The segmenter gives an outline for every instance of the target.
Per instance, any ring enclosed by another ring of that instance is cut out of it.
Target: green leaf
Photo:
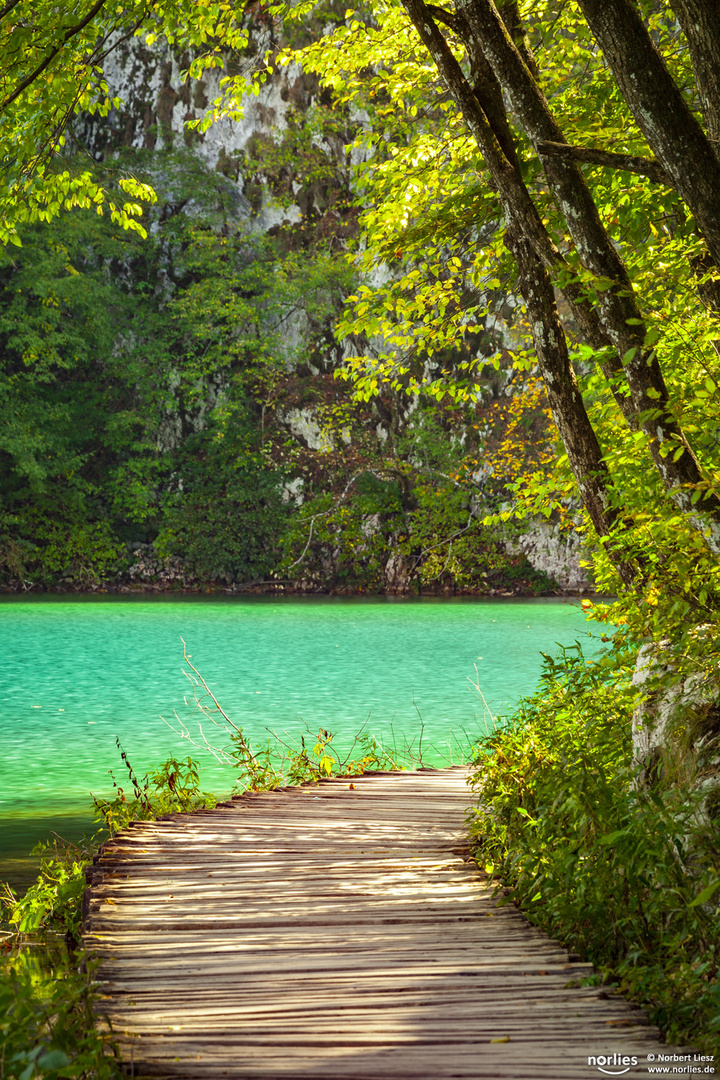
[[[61,1050],[55,1049],[44,1053],[36,1060],[39,1067],[45,1070],[55,1070],[67,1067],[70,1063],[70,1058]]]
[[[599,838],[598,843],[602,846],[611,846],[617,843],[617,841],[626,836],[628,830],[623,829],[619,830],[616,830]]]
[[[717,879],[705,888],[689,903],[688,907],[693,908],[701,905],[707,902],[714,894],[720,886],[720,879]]]

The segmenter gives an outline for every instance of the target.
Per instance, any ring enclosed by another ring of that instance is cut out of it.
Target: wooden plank
[[[102,1010],[117,1036],[132,1075],[214,1080],[218,1077],[351,1080],[442,1080],[447,1077],[523,1080],[586,1080],[588,1054],[623,1052],[639,1059],[624,1075],[647,1075],[645,1056],[663,1048],[643,1013],[617,996],[577,982],[593,970],[535,928],[497,895],[468,856],[464,819],[472,800],[463,767],[448,770],[381,774],[235,798],[213,810],[136,824],[105,847],[89,872],[85,942],[101,959]]]

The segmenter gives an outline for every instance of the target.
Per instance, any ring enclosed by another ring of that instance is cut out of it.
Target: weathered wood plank
[[[580,1080],[599,1073],[586,1062],[589,1055],[620,1053],[637,1059],[623,1075],[647,1075],[646,1056],[662,1046],[643,1013],[615,995],[578,982],[593,970],[536,929],[492,890],[474,863],[467,861],[466,811],[471,802],[464,768],[383,774],[236,798],[213,810],[136,824],[104,848],[89,875],[92,885],[87,894],[86,944],[101,957],[102,1005],[133,1075],[214,1080],[218,1077],[351,1080],[442,1080],[449,1077],[506,1080]]]

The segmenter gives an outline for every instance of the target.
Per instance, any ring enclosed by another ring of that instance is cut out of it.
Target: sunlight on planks
[[[380,774],[237,798],[214,809],[136,825],[103,847],[88,877],[85,943],[101,957],[102,1011],[116,1034],[128,1073],[135,1076],[373,1080],[458,1078],[581,1080],[602,1074],[586,1060],[592,1055],[637,1057],[622,1075],[647,1075],[646,1055],[665,1049],[642,1013],[609,991],[579,984],[593,970],[534,928],[510,905],[503,906],[468,854],[464,818],[471,801],[465,768]]]

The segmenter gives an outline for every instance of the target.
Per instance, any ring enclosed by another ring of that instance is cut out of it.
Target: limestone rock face
[[[311,450],[327,453],[335,447],[331,436],[322,426],[318,420],[315,410],[307,408],[293,408],[285,410],[278,410],[277,418],[282,423],[286,425],[292,434]]]
[[[515,553],[524,554],[534,569],[545,573],[556,582],[559,588],[565,592],[584,592],[593,591],[594,587],[580,563],[583,554],[582,541],[578,534],[561,529],[555,524],[539,518],[532,522],[527,532],[506,544],[507,549]]]
[[[675,675],[667,641],[642,646],[638,654],[633,684],[645,692],[643,698],[635,710],[632,723],[633,755],[638,770],[637,783],[642,787],[650,787],[661,777],[667,777],[673,782],[703,793],[705,813],[713,819],[720,803],[720,675],[691,674],[684,677]]]
[[[121,100],[123,108],[112,111],[108,118],[88,117],[84,120],[83,142],[97,160],[122,147],[150,150],[191,149],[209,167],[223,174],[236,189],[239,216],[252,217],[258,231],[265,231],[284,221],[296,221],[300,215],[300,207],[285,199],[282,208],[263,196],[263,191],[248,183],[248,163],[258,140],[274,139],[287,128],[288,110],[309,105],[318,85],[295,65],[276,70],[257,96],[251,95],[244,100],[242,119],[220,119],[202,133],[187,127],[187,122],[202,119],[221,94],[220,81],[227,72],[223,69],[208,70],[203,80],[191,82],[180,77],[190,58],[178,54],[161,40],[149,48],[137,39],[129,39],[118,46],[105,60],[104,72],[111,94]],[[269,42],[266,31],[261,27],[251,37],[251,50],[260,56]],[[244,61],[249,65],[252,59],[250,55]]]

